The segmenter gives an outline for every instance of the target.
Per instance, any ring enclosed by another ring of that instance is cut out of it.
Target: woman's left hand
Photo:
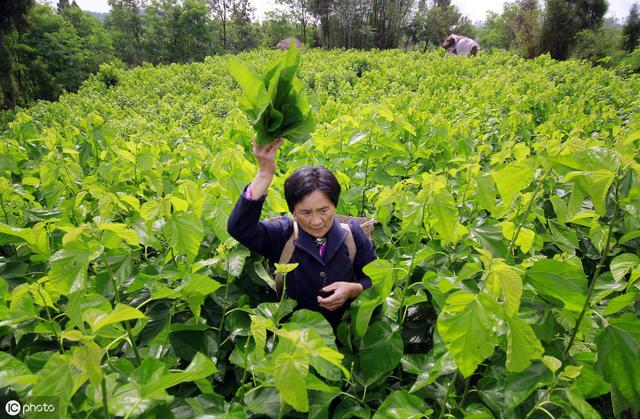
[[[359,283],[355,282],[351,282],[337,281],[322,288],[322,291],[327,292],[333,291],[333,294],[327,297],[322,297],[318,296],[317,300],[320,306],[330,311],[333,311],[344,305],[349,299],[357,297],[363,290],[363,286]]]

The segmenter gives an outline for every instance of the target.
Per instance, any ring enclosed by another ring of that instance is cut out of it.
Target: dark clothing
[[[321,312],[334,327],[338,324],[344,312],[348,308],[350,301],[342,307],[332,312],[321,308],[317,301],[319,290],[327,285],[338,281],[359,282],[365,289],[371,287],[371,280],[363,273],[362,268],[376,258],[373,246],[355,219],[349,223],[357,250],[353,266],[349,260],[347,246],[343,243],[348,233],[340,225],[336,218],[327,235],[327,246],[322,257],[313,237],[300,228],[290,263],[299,263],[299,266],[286,275],[286,296],[296,300],[298,309],[304,308]],[[287,217],[282,217],[273,222],[259,221],[265,197],[257,200],[247,200],[243,193],[233,209],[228,222],[228,231],[231,236],[250,249],[264,256],[272,263],[278,263],[285,244],[293,233],[293,221]]]

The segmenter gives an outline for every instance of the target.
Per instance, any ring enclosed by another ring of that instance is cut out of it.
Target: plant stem
[[[464,392],[461,399],[460,403],[460,407],[463,407],[466,401],[470,388],[470,386],[471,376],[466,379],[465,384]]]
[[[108,419],[109,417],[108,398],[106,381],[106,377],[103,376],[103,378],[101,384],[102,391],[103,405],[104,415],[105,419]]]
[[[459,370],[456,369],[456,371],[448,387],[447,392],[444,399],[441,411],[438,419],[442,419],[447,409],[447,403],[453,386],[454,386],[457,379],[459,375]]]
[[[572,331],[570,339],[562,355],[568,354],[573,345],[574,341],[579,329],[581,323],[591,303],[591,299],[595,285],[609,253],[609,249],[614,225],[617,220],[619,209],[618,190],[619,182],[619,178],[616,174],[615,191],[615,200],[616,202],[613,215],[609,223],[609,226],[605,243],[600,260],[596,268],[596,270],[590,283],[582,310],[579,315],[575,325]]]
[[[370,153],[367,153],[366,156],[365,166],[364,181],[364,188],[362,192],[362,200],[361,205],[360,216],[363,217],[365,212],[366,198],[366,192],[368,185],[368,177],[369,165]],[[367,150],[371,150],[371,138],[373,134],[373,122],[372,122],[369,135],[367,141]],[[377,140],[377,134],[376,137]]]
[[[406,289],[406,283],[410,280],[414,266],[416,253],[417,253],[417,244],[421,241],[420,234],[424,221],[424,215],[426,207],[428,200],[428,195],[426,195],[421,209],[420,218],[420,222],[414,243],[412,251],[412,256],[409,271],[406,279],[403,284],[403,290],[402,297],[400,303],[400,307],[402,312],[399,324],[402,325],[406,317],[406,311],[402,309],[404,305]]]
[[[1,194],[0,192],[0,206],[3,212],[6,224],[9,225],[9,221],[8,214],[5,207],[4,202],[3,195],[4,197],[4,190]]]
[[[282,304],[284,299],[284,296],[286,292],[286,279],[287,273],[285,272],[283,272],[283,281],[281,293],[280,298],[280,302],[278,303]]]
[[[226,315],[226,309],[223,305],[222,309],[222,313],[218,333],[218,343],[220,343],[220,339],[221,339],[224,328],[224,323]],[[227,302],[228,298],[228,294],[230,281],[230,277],[228,275],[227,277],[227,282],[225,285],[225,294],[224,299],[225,303]]]
[[[240,383],[240,390],[239,388],[240,393],[238,397],[240,401],[242,401],[244,396],[244,384],[246,379],[249,366],[248,363],[248,353],[249,336],[247,336],[247,339],[244,346],[244,355],[245,367]]]
[[[285,403],[282,401],[281,401],[278,415],[278,419],[282,419],[283,418]]]
[[[343,157],[343,127],[341,122],[340,127],[340,136],[339,134],[340,142],[340,160],[342,163]]]
[[[467,180],[464,192],[463,193],[462,199],[461,201],[460,222],[462,225],[463,212],[464,214],[466,197],[469,188],[470,182],[471,171],[471,167],[470,165],[467,171]]]
[[[139,366],[141,362],[141,357],[136,343],[130,328],[128,321],[123,321],[122,323],[125,327],[127,333],[128,339],[134,353],[137,362]],[[118,289],[115,277],[107,258],[103,252],[101,256],[102,261],[104,262],[108,272],[112,280],[114,289],[114,297],[117,303],[121,303]]]
[[[526,208],[519,221],[509,245],[507,253],[507,258],[508,262],[513,262],[513,247],[516,241],[526,219],[530,212],[536,197],[541,187],[552,169],[548,169],[546,173],[538,180],[535,188],[533,192],[530,200]]]
[[[528,419],[536,410],[542,410],[548,413],[545,409],[542,408],[543,405],[550,402],[549,400],[545,400],[546,397],[555,390],[556,385],[557,386],[558,382],[556,378],[554,378],[554,382],[552,384],[542,395],[539,399],[539,400],[536,404],[528,413],[524,419]]]
[[[58,334],[54,326],[54,322],[51,316],[47,303],[46,299],[45,299],[39,284],[35,284],[36,286],[36,290],[40,296],[42,300],[52,331],[60,348],[61,353],[65,353],[62,340]]]

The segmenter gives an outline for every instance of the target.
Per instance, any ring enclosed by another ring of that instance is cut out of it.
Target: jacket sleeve
[[[264,256],[273,262],[279,260],[285,242],[292,233],[291,221],[286,217],[283,217],[273,222],[268,222],[260,221],[260,218],[265,199],[264,196],[255,200],[249,200],[245,198],[244,190],[234,208],[229,218],[227,225],[227,230],[229,234],[239,242],[251,250]]]
[[[356,276],[356,280],[362,285],[364,289],[370,288],[372,284],[370,278],[363,272],[363,268],[369,263],[376,259],[377,259],[372,241],[368,238],[358,223],[355,219],[349,219],[349,226],[353,235],[356,248],[356,256],[354,262],[354,271]]]

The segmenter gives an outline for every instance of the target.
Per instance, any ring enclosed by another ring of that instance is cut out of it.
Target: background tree
[[[507,50],[514,44],[515,37],[511,30],[508,28],[503,15],[495,12],[489,12],[487,15],[485,20],[477,32],[478,39],[482,49],[486,50],[496,48]]]
[[[307,28],[313,17],[312,10],[311,0],[277,0],[276,3],[287,7],[291,15],[300,26],[300,34],[297,36],[305,43],[308,41],[307,36]]]
[[[576,34],[575,43],[572,49],[571,58],[581,59],[589,61],[594,65],[602,65],[608,67],[615,67],[623,57],[624,53],[620,48],[622,37],[622,31],[618,28],[601,26],[595,29],[586,29],[581,31]]]
[[[318,33],[319,44],[321,47],[328,48],[330,44],[331,29],[330,22],[330,18],[333,8],[333,0],[310,0],[310,12],[319,22],[319,35]]]
[[[260,26],[260,32],[262,36],[260,41],[262,46],[268,48],[273,48],[279,40],[289,37],[295,36],[295,23],[290,20],[288,13],[280,11],[269,11],[265,13],[265,18]]]
[[[21,100],[25,104],[38,99],[55,100],[65,91],[75,92],[90,73],[97,71],[101,63],[114,58],[111,42],[98,19],[74,6],[65,7],[60,14],[56,14],[50,7],[37,4],[27,14],[30,24],[14,41],[13,48],[18,65],[17,79],[21,92]]]
[[[74,27],[76,33],[80,38],[80,46],[83,55],[81,71],[85,74],[89,74],[98,71],[100,64],[112,60],[115,56],[115,52],[111,35],[103,26],[102,22],[90,13],[82,10],[78,7],[72,5],[63,9],[59,14]]]
[[[176,58],[177,42],[177,29],[176,24],[180,14],[180,6],[176,0],[152,0],[150,4],[146,7],[144,15],[144,21],[145,33],[143,41],[143,45],[144,55],[154,64],[170,62]]]
[[[18,87],[15,79],[14,70],[14,56],[5,44],[5,35],[15,30],[19,32],[26,24],[25,17],[28,11],[34,4],[33,0],[12,0],[0,2],[0,104],[3,108],[9,106],[14,109],[17,104]]]
[[[331,41],[330,47],[357,48],[369,48],[373,46],[370,28],[367,21],[367,17],[370,11],[370,2],[365,0],[345,0],[343,1],[335,2],[332,10],[333,12],[330,21],[330,25],[332,33],[330,37]]]
[[[112,35],[115,47],[123,61],[131,65],[139,65],[144,59],[142,53],[143,49],[142,46],[145,29],[143,23],[142,13],[144,6],[143,0],[109,0],[111,11],[107,20],[106,25]]]
[[[580,31],[586,29],[595,29],[601,25],[608,6],[606,0],[546,0],[546,4],[542,35],[542,48],[543,52],[549,52],[553,58],[564,60],[568,57],[570,50],[574,43],[576,34]]]
[[[634,3],[631,8],[628,16],[625,22],[623,29],[623,49],[628,52],[632,52],[640,42],[640,14],[638,10],[638,4]]]
[[[203,59],[208,54],[210,46],[209,40],[210,36],[209,31],[208,6],[205,0],[186,0],[179,2],[175,0],[154,0],[145,10],[144,18],[146,27],[144,44],[145,54],[151,62],[157,63],[186,62]]]
[[[402,27],[406,25],[409,21],[409,15],[413,5],[413,0],[377,0],[373,2],[369,22],[375,35],[374,39],[374,43],[377,48],[383,49],[394,48],[398,46],[400,37],[402,33]]]
[[[58,0],[57,7],[57,12],[60,13],[67,7],[71,6],[71,3],[70,5],[69,0]]]
[[[254,27],[252,24],[254,9],[248,0],[237,0],[233,5],[231,14],[232,34],[231,51],[237,52],[249,49],[255,48],[259,43],[258,37]]]
[[[429,3],[423,0],[419,2],[413,15],[403,27],[406,38],[406,42],[416,45],[422,44],[425,52],[429,47],[439,48],[443,41],[448,35],[453,33],[471,37],[475,36],[475,29],[468,18],[462,15],[456,6],[452,6],[446,1],[436,1]]]
[[[538,4],[537,0],[518,0],[513,3],[506,3],[503,7],[503,22],[509,34],[507,36],[511,41],[511,45],[516,52],[527,58],[533,58],[540,54],[540,46],[542,35],[542,12]]]
[[[211,53],[212,37],[208,6],[206,0],[183,0],[181,12],[179,16],[177,24],[178,28],[178,46],[181,52],[178,55],[180,62],[202,61],[205,57]]]
[[[463,16],[456,6],[450,6],[444,7],[437,6],[430,8],[427,12],[425,22],[425,31],[423,40],[425,41],[425,51],[428,45],[439,47],[447,36],[453,33],[470,37],[475,36],[475,30],[469,19],[465,16]]]
[[[222,39],[223,49],[226,50],[227,48],[227,26],[232,9],[233,11],[234,0],[209,0],[209,7],[214,18],[218,20],[221,24],[222,30]]]

